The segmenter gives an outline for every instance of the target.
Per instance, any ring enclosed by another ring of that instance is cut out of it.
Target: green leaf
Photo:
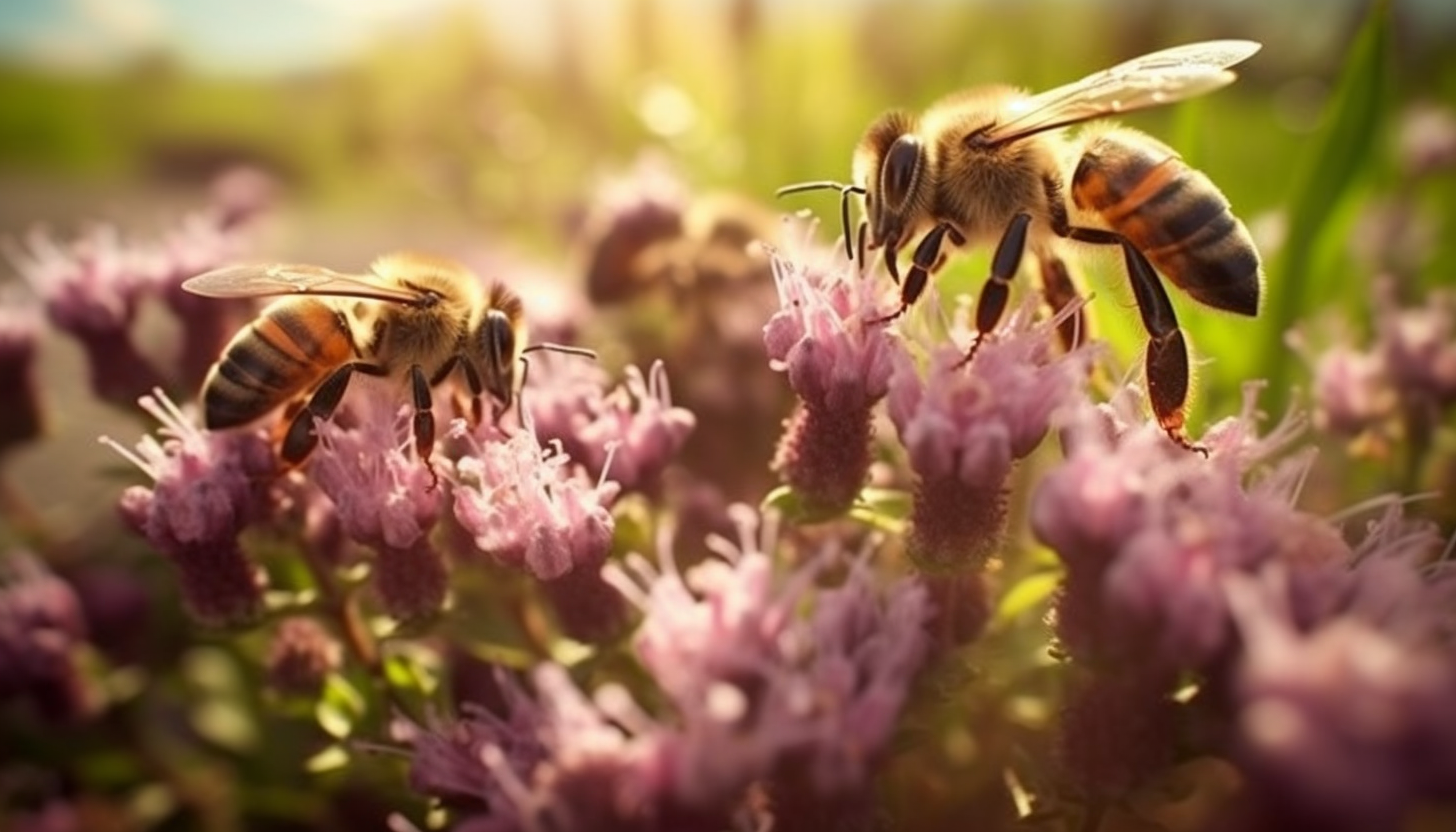
[[[802,503],[796,492],[789,485],[780,485],[766,495],[761,504],[761,510],[767,510],[771,509],[781,512],[786,518],[803,512]]]
[[[318,774],[338,770],[350,763],[350,756],[346,747],[340,744],[336,744],[327,747],[306,761],[305,768],[309,773]]]
[[[910,512],[913,504],[912,497],[908,492],[892,489],[868,487],[862,491],[850,512],[851,518],[884,532],[895,535],[904,534]]]
[[[995,614],[995,619],[999,624],[1018,618],[1044,603],[1049,599],[1061,582],[1062,576],[1061,571],[1047,571],[1033,573],[1022,578],[1013,585],[1002,597]]]
[[[219,697],[210,697],[199,702],[191,711],[193,729],[211,743],[237,753],[245,753],[257,747],[259,741],[258,730],[251,715],[239,702]]]
[[[354,726],[354,720],[347,712],[336,703],[323,700],[318,703],[315,708],[315,718],[319,726],[328,734],[336,739],[346,739],[351,733]]]
[[[384,659],[383,668],[388,683],[394,688],[427,696],[431,695],[437,686],[438,679],[434,668],[428,666],[422,661],[422,657],[412,652],[401,652],[391,654]]]
[[[333,672],[325,679],[320,706],[326,705],[352,720],[363,715],[367,709],[367,701],[363,694],[343,675]]]
[[[549,648],[552,660],[568,668],[572,668],[596,655],[596,649],[591,645],[564,637],[553,640]]]
[[[1298,321],[1317,288],[1325,296],[1333,290],[1325,276],[1317,276],[1313,267],[1323,238],[1337,230],[1331,221],[1367,165],[1375,146],[1390,77],[1390,0],[1375,0],[1347,55],[1340,79],[1328,101],[1320,130],[1315,134],[1310,151],[1300,156],[1289,211],[1287,237],[1267,289],[1265,314],[1269,319],[1264,355],[1273,356],[1288,355],[1284,342],[1285,332]],[[1270,363],[1270,390],[1274,396],[1287,395],[1289,361],[1275,361]]]

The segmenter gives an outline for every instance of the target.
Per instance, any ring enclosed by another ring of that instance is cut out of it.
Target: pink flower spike
[[[1003,490],[1015,461],[1028,455],[1044,438],[1058,409],[1081,398],[1093,350],[1083,347],[1064,354],[1056,345],[1059,318],[1034,323],[1035,302],[1028,300],[979,348],[973,361],[966,363],[964,349],[954,343],[930,347],[929,366],[923,373],[908,352],[896,353],[887,406],[917,479],[911,517],[909,550],[918,565],[929,570],[951,570],[979,565],[999,547],[1006,511]],[[961,311],[952,332],[969,339],[967,316]]]
[[[1340,616],[1307,630],[1294,623],[1286,603],[1285,569],[1271,568],[1256,576],[1230,575],[1224,585],[1246,647],[1236,671],[1236,755],[1249,774],[1255,804],[1290,827],[1353,830],[1397,828],[1417,805],[1447,798],[1456,790],[1456,715],[1449,706],[1456,694],[1456,666],[1444,641],[1411,642],[1355,616]]]
[[[691,411],[673,406],[664,363],[656,361],[645,376],[636,366],[626,367],[624,383],[604,395],[605,375],[596,364],[570,356],[553,356],[544,361],[546,384],[533,385],[529,395],[522,398],[530,410],[533,431],[544,444],[559,441],[565,453],[594,477],[609,476],[625,491],[655,491],[665,468],[676,455],[697,423]],[[533,361],[532,380],[539,378]]]
[[[773,524],[760,536],[754,511],[738,505],[739,542],[710,541],[718,556],[680,573],[667,546],[672,532],[664,532],[657,570],[640,557],[631,558],[626,569],[610,563],[605,576],[644,611],[635,642],[638,655],[680,713],[686,738],[678,752],[676,781],[691,792],[690,802],[740,790],[755,778],[794,770],[820,800],[851,794],[865,786],[892,735],[911,683],[929,652],[927,625],[931,611],[926,591],[917,579],[904,579],[885,584],[871,568],[867,550],[849,561],[845,581],[832,589],[815,585],[827,569],[843,561],[835,549],[827,549],[789,573],[775,570]]]
[[[153,487],[133,486],[123,494],[120,507],[124,520],[177,566],[184,600],[196,617],[209,624],[230,624],[251,619],[260,610],[262,574],[243,554],[237,543],[240,532],[268,509],[267,488],[277,473],[276,456],[262,433],[238,431],[211,433],[200,428],[159,390],[140,400],[141,407],[160,422],[159,439],[148,434],[131,451],[106,436],[101,439],[154,480]]]
[[[544,450],[533,434],[525,430],[476,438],[465,431],[461,421],[452,426],[452,436],[463,438],[471,450],[455,462],[454,515],[473,537],[477,549],[500,563],[524,570],[541,580],[557,579],[576,569],[596,570],[603,563],[611,545],[615,522],[608,508],[620,490],[616,483],[589,480],[556,445]]]
[[[367,546],[407,549],[419,542],[433,527],[443,507],[443,495],[430,468],[416,457],[412,436],[407,426],[413,411],[411,406],[397,407],[386,397],[360,397],[355,408],[357,423],[347,429],[334,420],[319,420],[316,425],[320,444],[308,463],[311,478],[334,504],[346,535]]]
[[[82,716],[90,710],[91,702],[78,649],[86,639],[86,626],[80,601],[71,585],[53,574],[41,560],[24,550],[0,553],[0,706],[14,699],[24,699],[45,719],[62,723]]]
[[[443,556],[428,537],[442,510],[445,497],[430,466],[418,460],[408,425],[413,408],[407,405],[396,410],[387,397],[370,397],[356,406],[357,424],[346,429],[333,420],[318,420],[319,447],[309,460],[309,472],[321,491],[332,500],[345,535],[377,551],[374,584],[387,613],[398,621],[413,621],[431,616],[445,604],[449,578]]]
[[[41,404],[35,376],[36,366],[36,349],[40,326],[39,313],[34,307],[12,303],[9,294],[0,294],[0,395],[6,403],[0,410],[0,454],[39,437],[42,430]]]
[[[47,316],[56,328],[75,337],[86,353],[92,391],[103,401],[128,406],[149,390],[162,384],[162,376],[138,349],[130,333],[140,296],[149,284],[145,256],[123,242],[115,226],[97,225],[76,241],[62,246],[40,228],[27,235],[28,251],[7,242],[6,253],[16,269],[43,300]]]
[[[899,345],[883,323],[875,323],[890,310],[878,307],[873,281],[866,280],[837,255],[803,244],[793,256],[771,250],[770,259],[781,307],[764,327],[764,341],[773,368],[787,373],[789,383],[800,402],[781,439],[772,467],[798,493],[811,516],[831,516],[849,509],[868,477],[873,405],[885,396]]]

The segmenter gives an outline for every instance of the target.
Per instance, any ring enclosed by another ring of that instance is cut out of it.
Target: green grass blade
[[[1297,171],[1289,205],[1287,236],[1268,283],[1265,313],[1269,318],[1268,338],[1262,355],[1267,356],[1271,395],[1280,401],[1268,404],[1279,408],[1287,394],[1292,369],[1289,352],[1283,342],[1285,332],[1307,312],[1317,284],[1326,292],[1330,285],[1314,273],[1317,252],[1322,248],[1323,238],[1336,230],[1331,220],[1368,166],[1377,140],[1378,127],[1386,102],[1390,67],[1390,3],[1386,0],[1375,0],[1347,55],[1340,80],[1330,98],[1312,148]]]

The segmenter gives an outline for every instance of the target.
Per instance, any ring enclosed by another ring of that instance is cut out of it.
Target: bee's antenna
[[[526,346],[522,351],[523,354],[539,351],[547,351],[589,358],[594,360],[599,357],[596,352],[588,348],[545,342]]]
[[[775,197],[781,197],[792,194],[817,190],[837,190],[842,191],[856,187],[835,181],[829,180],[820,180],[793,184],[781,187],[775,191]]]
[[[525,347],[520,358],[522,369],[520,387],[524,390],[528,377],[530,365],[527,354],[539,351],[545,351],[588,358],[594,360],[598,359],[598,353],[588,348],[565,345],[548,342],[542,342]]]
[[[846,255],[849,260],[854,260],[853,237],[851,233],[849,199],[850,194],[865,194],[866,190],[860,186],[828,180],[821,180],[794,184],[778,188],[775,193],[776,197],[816,190],[838,190],[841,196],[840,209]]]
[[[598,359],[598,353],[588,348],[564,345],[548,342],[543,342],[530,345],[522,349],[522,353],[519,359],[522,365],[520,379],[520,393],[517,397],[517,410],[522,420],[523,426],[527,425],[529,418],[529,413],[522,405],[525,395],[531,364],[526,354],[533,352],[545,351],[588,358],[594,360]],[[533,426],[528,429],[534,432]]]

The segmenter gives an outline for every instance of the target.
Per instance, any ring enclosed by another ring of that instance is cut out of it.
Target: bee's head
[[[486,392],[502,406],[502,411],[509,410],[514,401],[516,367],[521,351],[516,324],[506,312],[498,308],[491,308],[486,313],[474,336],[476,340],[475,351],[480,362],[481,380]]]
[[[884,114],[869,126],[856,151],[854,166],[855,183],[864,189],[864,206],[870,234],[869,247],[886,247],[886,261],[892,274],[896,274],[895,254],[919,223],[925,200],[927,156],[925,144],[916,133],[913,118],[903,111],[892,111]]]

